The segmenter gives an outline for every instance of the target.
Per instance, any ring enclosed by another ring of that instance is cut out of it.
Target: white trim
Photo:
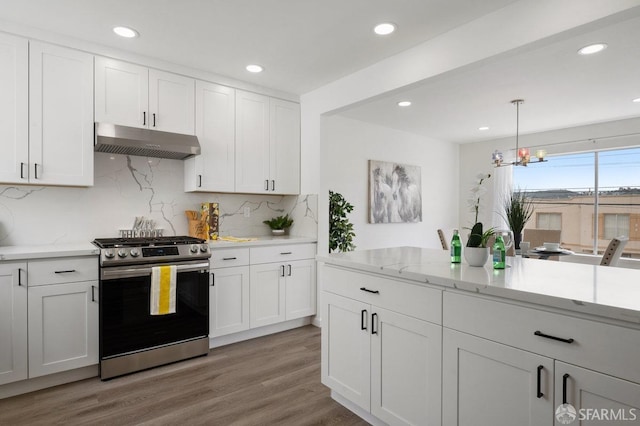
[[[6,398],[14,396],[60,385],[98,376],[99,372],[99,365],[93,365],[72,370],[38,377],[7,384],[0,387],[0,400]]]

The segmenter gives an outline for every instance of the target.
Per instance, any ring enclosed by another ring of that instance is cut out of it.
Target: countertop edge
[[[0,247],[0,261],[14,261],[36,259],[59,257],[88,256],[97,256],[100,250],[91,243],[69,243],[71,244],[49,245],[17,246],[8,246]]]

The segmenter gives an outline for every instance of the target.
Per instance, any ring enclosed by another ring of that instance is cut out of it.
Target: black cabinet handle
[[[269,184],[268,180],[265,180],[265,190],[268,191],[269,189]]]
[[[271,180],[272,184],[272,191],[275,191],[275,180]]]
[[[156,127],[156,115],[157,114],[153,113],[153,127]]]
[[[367,316],[367,310],[363,309],[361,312],[361,330],[367,330],[367,326],[365,323]]]
[[[143,126],[146,126],[146,111],[143,111]]]
[[[534,335],[549,339],[555,340],[570,344],[574,342],[574,339],[572,338],[567,339],[554,336],[545,334],[538,330],[534,332]]]
[[[18,285],[21,286],[22,286],[21,277],[21,268],[18,268]]]
[[[199,181],[198,187],[202,187],[202,175],[200,174],[198,175]]]
[[[374,329],[374,325],[377,325],[377,319],[378,315],[377,313],[373,313],[371,317],[372,318],[371,333],[372,334],[378,334],[378,330],[376,326]]]
[[[224,261],[235,260],[238,258],[236,257],[229,257],[221,259]]]
[[[541,371],[542,371],[544,367],[543,365],[539,365],[537,368],[537,398],[541,398],[545,395],[541,392]]]
[[[215,275],[212,271],[211,276],[211,285],[212,287],[215,286]]]
[[[377,290],[372,290],[368,289],[365,287],[361,287],[360,290],[371,293],[375,294],[379,294],[380,292]]]
[[[54,271],[55,274],[72,273],[77,271],[74,269],[70,270],[68,270]]]
[[[35,175],[34,173],[35,179],[38,179],[38,165],[36,162],[34,165],[34,169]]]
[[[92,302],[96,302],[95,297],[95,286],[92,285],[91,288],[91,300]]]
[[[562,398],[563,404],[567,404],[567,384],[568,378],[571,376],[567,373],[566,372],[563,376],[562,392],[563,394]]]
[[[279,276],[284,277],[285,275],[285,265],[282,265],[280,266],[281,270],[281,275]]]
[[[287,266],[288,266],[288,276],[291,276],[292,274],[292,267],[289,263]]]
[[[291,252],[282,252],[279,254],[284,255],[290,255],[293,253]]]
[[[23,179],[24,179],[24,162],[21,162],[20,165],[20,178]]]

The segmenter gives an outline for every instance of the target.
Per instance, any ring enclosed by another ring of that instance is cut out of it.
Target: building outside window
[[[548,157],[549,162],[522,167],[513,167],[513,186],[524,191],[534,204],[534,220],[530,220],[525,229],[537,228],[546,229],[561,229],[561,242],[564,247],[579,253],[602,254],[613,237],[625,236],[629,238],[623,256],[627,257],[640,258],[640,147],[624,149],[571,154]]]

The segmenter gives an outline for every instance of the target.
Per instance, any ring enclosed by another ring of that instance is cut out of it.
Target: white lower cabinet
[[[217,337],[250,329],[249,328],[249,302],[250,298],[249,279],[249,266],[240,266],[238,267],[231,267],[212,269],[213,278],[210,290],[210,337]]]
[[[285,290],[284,271],[285,266],[281,264],[261,264],[250,266],[250,324],[252,328],[263,326],[285,321]]]
[[[291,261],[286,264],[285,289],[285,320],[290,320],[316,314],[316,292],[315,279],[316,271],[314,259],[305,260]]]
[[[95,364],[98,362],[98,281],[36,286],[29,288],[28,302],[29,324],[29,377],[35,377]]]
[[[361,301],[327,291],[323,292],[322,363],[322,383],[363,410],[390,425],[441,425],[441,397],[442,327],[438,324],[390,310],[372,303],[377,297],[380,302],[396,303],[395,297],[386,298],[387,287],[385,281],[379,281],[374,288],[363,288]],[[334,287],[348,295],[351,291],[349,284],[361,285],[348,280]],[[338,280],[350,278],[334,270],[328,277]],[[424,288],[425,292],[436,299],[442,296],[440,291]]]
[[[26,379],[28,375],[27,312],[27,290],[26,276],[27,264],[23,261],[13,263],[0,263],[0,385]]]
[[[456,331],[444,328],[443,333],[443,386],[442,390],[443,412],[443,425],[490,425],[494,426],[529,425],[551,425],[553,421],[553,375],[554,364],[552,359]]]

